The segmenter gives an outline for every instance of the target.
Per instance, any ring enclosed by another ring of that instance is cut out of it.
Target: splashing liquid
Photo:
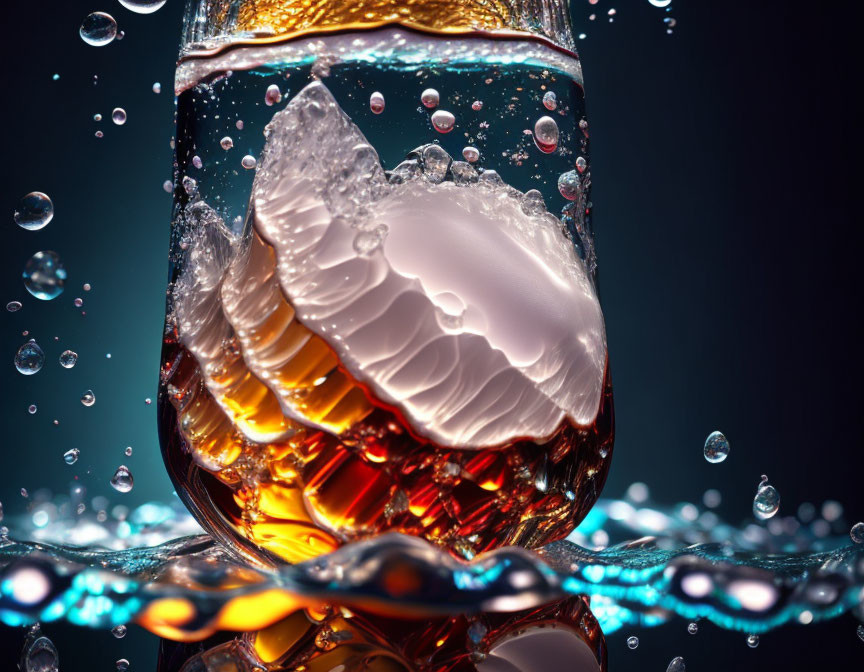
[[[590,172],[573,172],[579,158],[587,168],[587,138],[579,61],[542,41],[474,35],[456,39],[404,29],[387,29],[279,42],[243,44],[191,55],[178,66],[177,184],[195,185],[177,193],[171,250],[172,272],[160,395],[160,429],[166,462],[181,495],[208,529],[258,563],[297,562],[331,551],[348,541],[391,530],[425,537],[463,558],[509,543],[533,547],[566,536],[596,501],[610,465],[613,424],[604,327],[593,284],[593,243],[586,214]],[[569,171],[573,185],[566,199],[558,190],[559,177]],[[542,100],[552,90],[557,108],[551,112]]]

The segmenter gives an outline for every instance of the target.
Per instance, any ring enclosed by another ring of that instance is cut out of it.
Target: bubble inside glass
[[[532,547],[566,536],[593,505],[605,481],[613,441],[613,415],[604,324],[594,284],[595,256],[590,221],[590,167],[581,68],[573,52],[565,8],[554,2],[533,24],[512,10],[492,16],[485,4],[413,7],[414,14],[398,22],[371,11],[362,22],[349,21],[333,6],[324,17],[280,11],[293,3],[234,3],[229,14],[208,13],[194,2],[187,13],[186,38],[177,75],[177,143],[169,286],[160,396],[160,430],[165,461],[183,499],[209,530],[257,563],[298,562],[384,531],[398,531],[430,539],[463,559],[508,543]]]

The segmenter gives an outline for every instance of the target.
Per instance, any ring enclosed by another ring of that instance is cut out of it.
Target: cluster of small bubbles
[[[373,113],[377,115],[383,112],[385,108],[385,100],[383,94],[380,92],[376,91],[371,94],[369,103],[370,109]]]
[[[71,350],[66,350],[59,356],[59,361],[60,365],[64,368],[69,369],[73,368],[77,362],[78,358],[78,354]]]
[[[126,635],[127,631],[127,626],[121,624],[114,627],[111,631],[113,636],[118,639],[122,639]]]
[[[165,180],[163,183],[162,187],[165,192],[169,194],[173,193],[174,186],[172,181],[170,180]]]
[[[689,634],[694,635],[698,633],[698,624],[694,622],[692,622],[687,626],[687,630]]]
[[[581,188],[580,179],[576,171],[571,170],[560,175],[558,181],[558,190],[565,199],[573,201],[578,198]]]
[[[850,537],[853,542],[857,544],[864,544],[864,522],[858,522],[851,527],[850,533]]]
[[[92,390],[86,390],[82,395],[80,400],[83,405],[87,407],[93,406],[95,402],[95,395]]]
[[[6,304],[6,310],[11,313],[17,312],[17,311],[21,310],[22,306],[21,302],[16,300],[12,300]]]
[[[42,368],[44,364],[45,358],[44,352],[34,339],[32,339],[19,348],[14,359],[15,368],[23,375],[32,375],[38,373]]]
[[[754,648],[758,647],[760,639],[758,635],[754,634],[749,634],[746,639],[747,646],[750,648]]]
[[[130,664],[128,660],[124,658],[122,658],[116,661],[116,668],[118,672],[126,672],[129,668]]]
[[[478,161],[480,157],[480,153],[478,149],[472,146],[466,146],[462,151],[462,156],[470,163],[474,163]]]
[[[64,453],[63,456],[64,462],[68,465],[74,465],[78,460],[80,454],[80,450],[76,448],[72,448]]]
[[[545,108],[551,111],[556,110],[558,103],[556,94],[552,91],[547,91],[542,98],[542,102]]]
[[[84,42],[92,46],[105,46],[114,40],[117,35],[117,24],[114,18],[109,14],[102,12],[93,12],[86,17],[82,23],[79,30],[79,34]]]
[[[161,84],[162,83],[156,82],[152,85],[152,90],[154,94],[160,94],[162,89]]]
[[[125,124],[127,120],[127,113],[123,108],[117,107],[112,112],[112,120],[115,125],[121,126]]]
[[[52,201],[45,193],[34,191],[24,196],[21,200],[19,208],[14,211],[14,220],[18,226],[27,230],[33,231],[42,229],[50,223],[54,215],[54,207]]]
[[[257,161],[255,157],[247,154],[241,159],[241,164],[244,169],[249,170],[254,169],[257,165]]]
[[[131,446],[127,446],[124,451],[125,456],[130,457],[133,453],[133,449]]]
[[[282,94],[279,86],[275,84],[271,84],[267,89],[265,93],[265,104],[268,106],[272,106],[279,103],[282,99]]]
[[[629,636],[626,641],[627,646],[630,650],[634,650],[638,648],[639,644],[639,638],[635,636]]]
[[[768,477],[763,475],[757,489],[757,492],[753,502],[753,514],[759,520],[766,520],[771,518],[776,514],[779,509],[780,501],[780,496],[777,490],[768,483]]]
[[[667,667],[667,672],[685,672],[686,669],[685,664],[683,657],[678,656],[672,659]]]
[[[551,153],[555,151],[558,145],[559,137],[559,129],[556,121],[548,116],[543,116],[536,121],[534,127],[534,140],[537,147],[544,153]]]
[[[436,131],[443,133],[449,133],[454,128],[455,122],[455,117],[451,112],[443,110],[436,110],[431,117],[432,124]]]
[[[438,90],[431,88],[427,88],[421,94],[421,103],[427,108],[433,108],[437,107],[440,101],[440,96]]]
[[[32,415],[36,413],[38,409],[38,408],[35,404],[31,404],[28,408],[28,413]]]
[[[193,156],[192,161],[193,166],[197,169],[201,169],[203,166],[203,162],[200,156],[197,155]]]
[[[67,273],[57,253],[50,251],[41,251],[36,253],[26,262],[22,276],[25,287],[31,295],[42,300],[51,300],[63,293]]]
[[[473,111],[478,111],[482,110],[484,105],[483,101],[479,100],[474,100],[471,106]]]
[[[714,431],[708,436],[704,445],[704,456],[707,461],[711,463],[721,463],[728,457],[730,450],[730,445],[726,437],[720,431]]]
[[[160,9],[166,4],[167,0],[119,0],[120,4],[127,9],[133,12],[141,14],[150,14]]]
[[[182,181],[182,185],[186,193],[191,196],[197,193],[197,181],[193,178],[187,175],[183,177]]]
[[[220,145],[223,150],[227,151],[233,148],[234,144],[233,139],[229,136],[224,136],[220,141]]]
[[[127,493],[131,491],[133,487],[133,477],[129,469],[124,465],[120,465],[115,472],[110,481],[111,486],[117,491],[123,493]]]

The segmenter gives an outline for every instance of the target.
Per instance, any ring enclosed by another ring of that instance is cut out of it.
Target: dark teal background
[[[601,295],[608,327],[618,423],[614,462],[604,495],[620,496],[632,481],[646,481],[658,502],[698,501],[707,487],[722,490],[721,514],[735,523],[746,519],[759,475],[766,472],[783,497],[781,513],[792,513],[802,501],[841,500],[852,520],[864,519],[861,423],[861,322],[860,108],[852,104],[860,87],[856,2],[674,0],[675,35],[665,35],[661,12],[645,0],[573,1],[585,73],[590,128]],[[172,82],[182,6],[175,0],[152,16],[133,15],[114,1],[19,0],[3,6],[0,212],[6,212],[0,247],[0,301],[21,300],[25,307],[15,315],[0,311],[0,382],[3,426],[0,497],[8,518],[25,510],[19,488],[66,490],[77,475],[91,496],[101,494],[127,506],[172,496],[157,445],[155,405],[166,274],[170,197],[160,185],[172,176]],[[624,647],[625,632],[609,637],[611,672],[662,668],[675,655],[684,655],[690,670],[857,669],[864,651],[850,616],[830,624],[766,634],[757,650],[747,649],[743,636],[703,624],[697,637],[687,636],[684,621],[639,634],[642,644],[634,653]],[[133,627],[124,640],[50,624],[45,629],[60,648],[62,671],[111,670],[117,657],[128,657],[134,670],[154,669],[154,638]],[[66,291],[51,303],[29,297],[19,278],[26,259],[41,248],[59,251],[69,274]],[[100,49],[85,46],[76,33],[83,16],[96,9],[112,12],[126,32],[125,40]],[[56,219],[39,233],[21,230],[11,218],[20,197],[35,189],[52,195]],[[31,336],[46,350],[46,367],[27,379],[11,366],[15,350]],[[729,461],[709,466],[700,453],[705,436],[715,428],[725,432],[733,445]],[[126,496],[111,491],[107,480],[121,462],[132,468],[136,487]],[[10,669],[19,647],[17,632],[0,631],[0,670]],[[79,364],[67,372],[56,361],[66,347],[80,353]],[[115,105],[126,108],[129,122],[119,128],[108,121]],[[62,453],[75,446],[82,454],[74,468],[63,464]],[[78,400],[89,387],[97,404],[85,409]],[[86,317],[71,305],[77,295],[85,300]],[[604,15],[611,5],[619,10],[611,26]],[[600,14],[597,23],[584,21],[591,9]],[[151,93],[154,80],[163,83],[162,95]]]

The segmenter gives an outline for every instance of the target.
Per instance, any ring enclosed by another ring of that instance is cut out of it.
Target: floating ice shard
[[[605,333],[599,303],[584,268],[558,219],[545,212],[523,211],[523,194],[491,179],[474,184],[408,179],[398,184],[388,184],[375,152],[321,82],[308,85],[271,121],[254,184],[251,206],[254,235],[274,251],[278,286],[304,326],[328,343],[350,375],[368,386],[378,399],[399,409],[417,433],[445,446],[476,447],[499,445],[522,437],[547,438],[566,420],[582,426],[592,424],[598,412],[606,363]],[[355,241],[361,233],[387,231],[375,249],[358,251]],[[245,331],[241,317],[231,320],[237,333]],[[243,284],[242,272],[233,283]]]

